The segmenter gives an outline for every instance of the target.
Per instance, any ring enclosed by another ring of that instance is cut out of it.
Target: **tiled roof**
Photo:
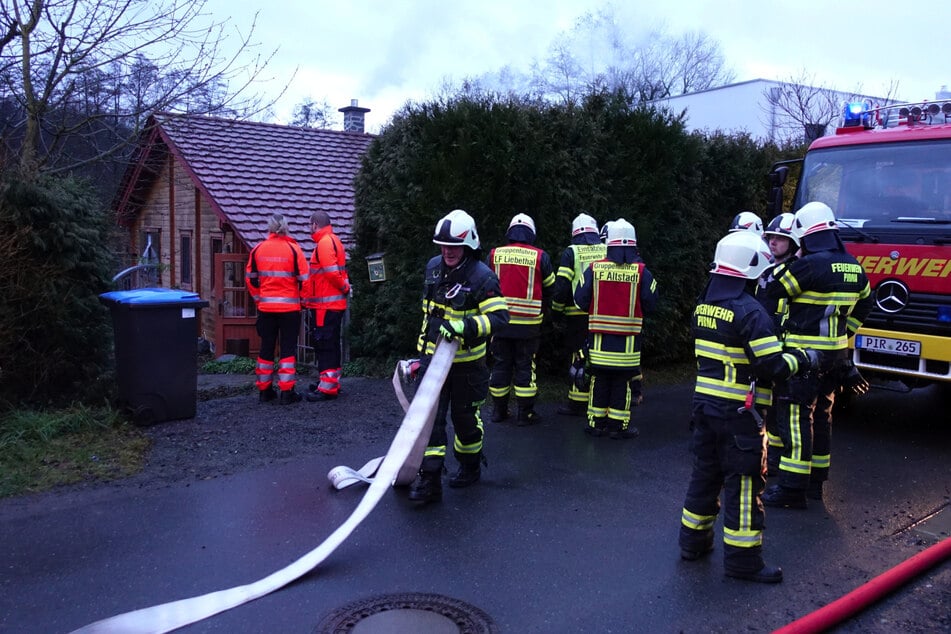
[[[266,238],[267,215],[279,212],[288,218],[292,237],[298,240],[308,255],[313,246],[310,234],[309,216],[320,208],[330,213],[334,230],[348,248],[353,245],[352,226],[354,207],[353,180],[361,165],[361,160],[374,136],[369,134],[294,127],[200,116],[157,113],[154,117],[159,135],[209,200],[216,213],[232,227],[249,248]]]

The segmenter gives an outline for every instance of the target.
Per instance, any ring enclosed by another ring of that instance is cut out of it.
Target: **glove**
[[[795,349],[793,352],[797,359],[799,366],[799,373],[803,373],[818,370],[819,362],[819,354],[816,350],[809,348],[803,349]]]
[[[869,382],[864,378],[851,360],[842,368],[841,383],[844,390],[850,392],[854,395],[858,396],[866,394],[869,390],[870,386]]]
[[[439,330],[441,336],[448,340],[450,340],[456,337],[462,338],[464,334],[465,326],[464,320],[449,320],[443,322]]]

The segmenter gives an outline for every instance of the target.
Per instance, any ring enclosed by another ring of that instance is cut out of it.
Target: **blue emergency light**
[[[868,127],[869,114],[870,104],[866,101],[860,102],[846,102],[843,114],[843,127],[855,127],[859,126]]]

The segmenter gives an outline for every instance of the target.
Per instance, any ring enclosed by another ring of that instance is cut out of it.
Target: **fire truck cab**
[[[818,138],[807,149],[791,207],[795,210],[810,201],[824,201],[836,214],[841,239],[863,267],[870,281],[876,305],[857,335],[850,341],[854,363],[866,377],[899,382],[909,389],[935,382],[951,382],[951,103],[919,103],[874,107],[867,102],[845,105],[842,124],[834,135]],[[783,186],[789,167],[778,163],[772,174],[771,204],[777,214],[781,210]]]

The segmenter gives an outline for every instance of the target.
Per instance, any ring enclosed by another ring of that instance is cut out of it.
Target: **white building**
[[[669,108],[675,115],[685,112],[685,121],[688,131],[720,131],[728,134],[744,132],[759,140],[781,141],[786,139],[812,137],[833,133],[833,129],[840,116],[844,102],[867,98],[877,104],[887,103],[884,97],[876,97],[763,79],[756,79],[654,101],[654,105]]]

